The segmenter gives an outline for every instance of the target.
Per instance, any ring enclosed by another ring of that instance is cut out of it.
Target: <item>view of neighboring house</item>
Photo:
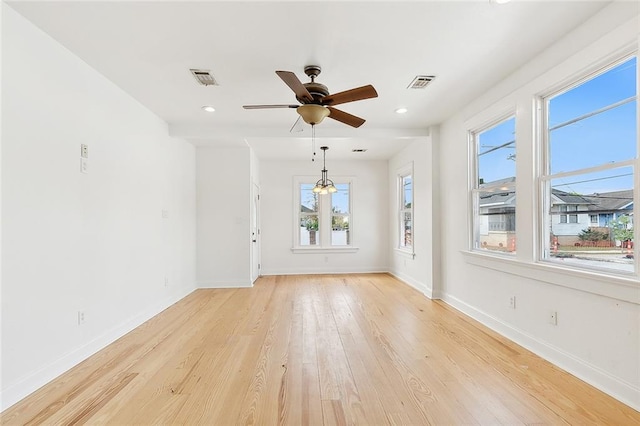
[[[578,235],[584,230],[589,229],[596,230],[610,235],[609,226],[611,222],[625,216],[629,218],[628,226],[633,227],[633,190],[614,191],[587,195],[578,195],[552,189],[551,217],[552,221],[552,234],[557,237],[559,245],[573,245],[580,242]],[[613,236],[609,235],[612,246],[620,243],[613,240]]]
[[[606,233],[610,235],[609,228],[610,223],[624,216],[629,217],[628,227],[633,227],[633,190],[614,191],[584,195],[574,194],[554,189],[552,190],[550,211],[552,235],[556,237],[559,245],[574,245],[581,241],[579,237],[582,231],[590,229]],[[485,247],[502,247],[510,251],[515,250],[515,206],[516,194],[512,189],[499,192],[490,192],[480,197],[479,205],[481,221],[479,229],[481,245]],[[613,240],[610,236],[611,246],[621,244]],[[514,181],[512,177],[508,183]]]

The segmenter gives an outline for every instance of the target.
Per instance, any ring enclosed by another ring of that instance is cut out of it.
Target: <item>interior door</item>
[[[256,280],[260,275],[261,264],[260,255],[260,193],[259,186],[254,183],[253,186],[253,201],[251,210],[252,222],[251,233],[252,231],[251,239],[252,249],[251,247],[252,267],[252,282]]]

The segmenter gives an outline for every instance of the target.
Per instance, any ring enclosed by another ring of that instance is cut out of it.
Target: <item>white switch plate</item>
[[[88,158],[88,145],[86,144],[81,144],[81,157],[84,158]]]
[[[169,213],[168,210],[164,210],[164,208],[161,213],[162,217],[163,218],[165,219],[169,217]]]
[[[87,174],[88,172],[88,162],[87,158],[82,157],[81,159],[81,163],[80,168],[81,173]]]

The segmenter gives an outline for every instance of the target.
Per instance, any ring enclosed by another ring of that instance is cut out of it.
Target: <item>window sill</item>
[[[359,248],[357,247],[350,246],[348,247],[308,247],[310,248],[304,247],[294,247],[290,249],[294,253],[303,253],[307,254],[320,253],[354,253],[358,252]]]
[[[606,274],[595,271],[587,271],[571,269],[548,262],[526,262],[502,255],[495,255],[470,251],[462,251],[467,263],[477,266],[496,270],[530,279],[616,299],[633,303],[640,304],[640,283],[636,277],[626,277]]]
[[[411,259],[415,259],[415,253],[412,251],[404,249],[398,248],[394,248],[395,253],[403,257]]]

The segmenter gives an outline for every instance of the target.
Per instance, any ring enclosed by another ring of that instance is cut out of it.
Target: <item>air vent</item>
[[[410,89],[424,89],[429,83],[435,79],[435,76],[421,75],[417,75],[407,88]]]
[[[212,74],[211,74],[210,70],[196,69],[190,69],[192,74],[198,82],[200,84],[206,86],[212,85],[216,86],[219,85]]]
[[[357,153],[362,153],[367,151],[367,149],[352,149],[352,152]]]

